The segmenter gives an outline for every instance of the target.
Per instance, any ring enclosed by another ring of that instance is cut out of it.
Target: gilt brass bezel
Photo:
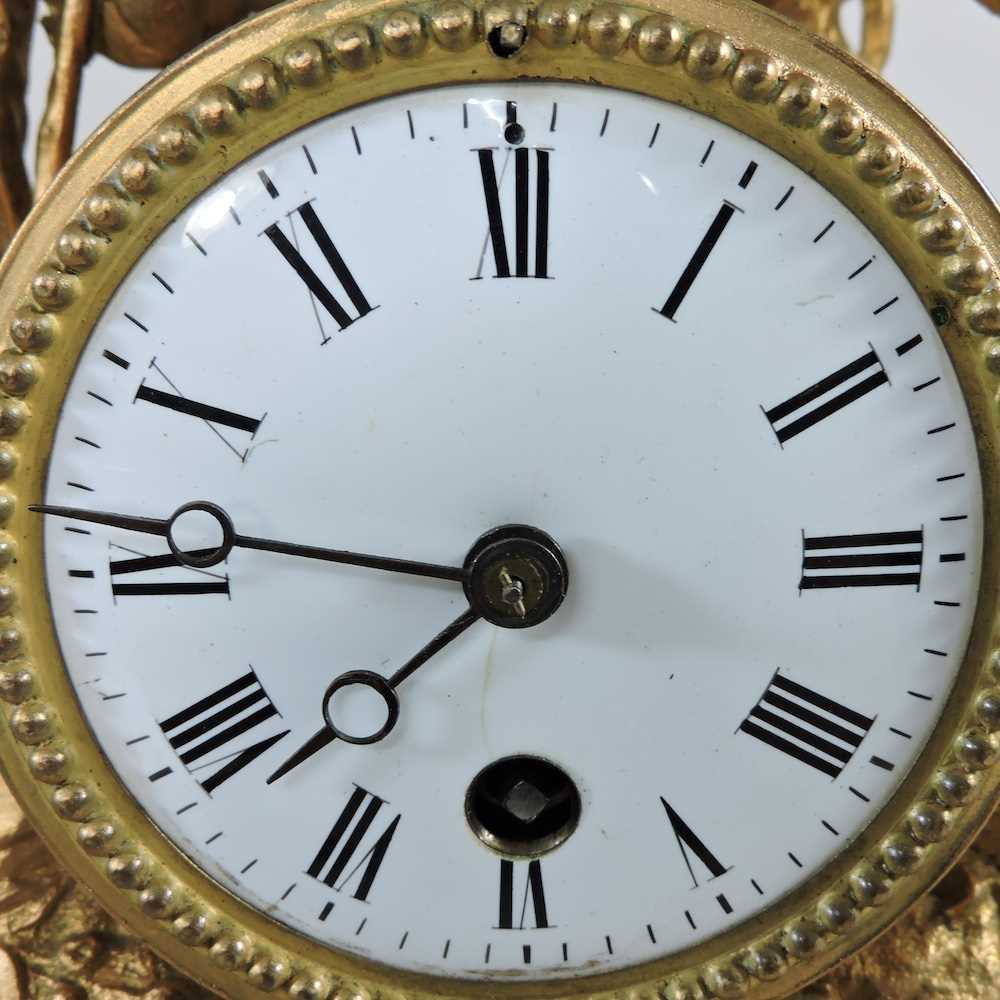
[[[998,628],[1000,383],[1000,214],[974,177],[927,121],[851,57],[748,0],[658,0],[626,6],[575,0],[415,3],[293,0],[231,30],[175,66],[120,109],[73,160],[26,222],[0,267],[0,322],[7,338],[0,359],[0,675],[0,696],[7,704],[0,740],[3,769],[27,812],[64,864],[170,963],[229,997],[251,997],[272,991],[301,1000],[586,997],[596,1000],[697,1000],[706,996],[772,998],[788,994],[872,938],[945,871],[989,815],[1000,785],[1000,632]],[[982,586],[968,654],[936,731],[915,767],[877,819],[821,873],[760,915],[701,945],[633,969],[548,983],[513,978],[478,983],[399,972],[325,947],[270,920],[216,884],[169,843],[127,792],[97,746],[63,667],[48,602],[42,559],[41,520],[26,511],[42,497],[49,451],[65,392],[86,339],[117,286],[155,236],[201,192],[244,159],[290,131],[335,112],[386,95],[439,84],[526,78],[587,81],[649,95],[696,109],[756,138],[814,176],[858,216],[900,265],[940,329],[965,393],[977,438],[983,478],[986,526]],[[509,59],[496,58],[484,39],[493,29],[512,22],[523,26],[524,45]]]

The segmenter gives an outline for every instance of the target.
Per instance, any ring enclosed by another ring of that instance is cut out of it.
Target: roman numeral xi
[[[772,748],[833,778],[837,778],[850,761],[876,720],[870,718],[804,686],[776,673],[760,700],[740,726],[740,730]]]
[[[341,302],[302,255],[296,245],[286,236],[277,223],[267,228],[265,234],[284,260],[289,264],[313,296],[333,319],[342,331],[377,308],[370,304],[310,202],[299,207],[294,214],[299,215],[354,309],[353,315]]]
[[[249,746],[243,746],[241,738],[279,714],[251,667],[248,673],[202,698],[160,723],[160,727],[181,761],[190,771],[195,772],[221,764],[208,776],[198,781],[208,794],[248,766],[289,733],[288,729],[267,737]],[[211,754],[211,760],[205,764],[198,763]]]
[[[803,558],[800,590],[909,586],[920,587],[923,557],[923,529],[913,531],[889,532],[851,535],[803,537]]]
[[[401,820],[399,813],[380,833],[372,829],[386,801],[356,785],[353,791],[326,839],[307,870],[307,874],[337,891],[347,888],[360,873],[352,895],[357,900],[366,901]]]

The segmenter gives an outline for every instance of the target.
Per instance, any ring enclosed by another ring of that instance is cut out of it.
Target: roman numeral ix
[[[265,234],[284,260],[289,264],[313,296],[333,319],[342,331],[374,310],[348,267],[311,203],[307,202],[294,211],[302,220],[354,309],[355,315],[350,313],[305,259],[292,241],[286,236],[277,222],[265,229]]]
[[[286,729],[249,746],[240,747],[241,737],[279,715],[252,668],[249,672],[161,722],[160,727],[183,764],[192,772],[221,765],[199,783],[208,794],[248,766],[290,732]],[[207,756],[218,754],[214,759],[202,766],[197,763]]]
[[[800,590],[901,586],[920,587],[923,557],[923,529],[912,531],[813,537],[803,535],[803,558]]]
[[[488,238],[491,243],[497,278],[549,278],[548,267],[550,177],[550,150],[534,149],[536,170],[534,208],[534,263],[532,268],[530,257],[531,239],[530,194],[531,150],[520,148],[513,151],[514,169],[514,271],[512,276],[507,237],[503,216],[501,190],[503,171],[498,181],[493,149],[474,149],[478,156],[489,229]],[[505,169],[511,155],[508,150],[505,161]]]
[[[528,905],[530,900],[534,928],[539,929],[550,928],[543,883],[540,860],[533,860],[524,865],[503,858],[500,862],[499,905],[499,916],[498,929],[524,930],[529,919]],[[523,874],[525,880],[523,894],[516,890],[515,884]],[[515,906],[515,897],[520,905]]]
[[[874,718],[870,718],[783,676],[776,673],[760,700],[740,726],[740,730],[767,745],[833,778],[837,778],[850,761],[874,723]]]
[[[140,582],[123,582],[118,578],[180,566],[173,553],[151,556],[124,550],[129,553],[129,558],[111,559],[109,566],[113,597],[158,596],[230,595],[230,583],[228,575],[220,575],[207,570],[198,570],[185,567],[183,571],[191,578],[183,582],[155,580]],[[195,555],[208,555],[212,550],[195,550]]]
[[[783,444],[881,386],[890,382],[876,351],[872,349],[857,359],[783,402],[764,411],[780,443]]]
[[[354,790],[308,870],[307,874],[340,892],[349,885],[356,876],[361,873],[352,895],[357,900],[366,901],[400,822],[402,815],[396,815],[385,829],[372,841],[365,840],[386,801],[356,785]]]

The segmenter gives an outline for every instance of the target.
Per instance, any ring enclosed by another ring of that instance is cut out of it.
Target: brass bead
[[[0,661],[7,662],[18,657],[21,653],[23,648],[23,638],[21,632],[15,628],[7,628],[0,630]]]
[[[240,109],[235,95],[225,86],[216,86],[207,89],[198,96],[192,110],[193,117],[200,129],[214,135],[224,135],[232,133],[236,128],[240,119]]]
[[[47,710],[36,705],[22,705],[13,712],[10,720],[11,728],[15,736],[20,742],[30,745],[37,745],[48,739],[51,734],[51,720]]]
[[[886,183],[898,175],[902,167],[902,153],[898,145],[882,133],[869,133],[862,148],[857,153],[856,165],[859,175],[865,180],[871,183]]]
[[[68,761],[65,753],[59,750],[47,749],[39,749],[32,752],[29,758],[29,768],[36,779],[49,784],[56,784],[63,780]]]
[[[985,361],[987,369],[994,375],[1000,377],[1000,341],[995,340],[988,343],[985,353]]]
[[[110,853],[117,836],[117,832],[114,826],[108,821],[96,821],[82,825],[78,830],[77,839],[83,849],[91,856],[105,856]]]
[[[685,66],[689,74],[694,78],[705,81],[716,79],[724,75],[732,64],[736,56],[736,51],[732,43],[724,37],[712,31],[702,31],[695,34],[690,41],[685,61]]]
[[[557,49],[563,48],[577,41],[582,21],[582,14],[579,6],[571,0],[544,0],[536,12],[536,26],[535,35],[541,43],[548,48]]]
[[[78,225],[72,225],[61,234],[57,242],[56,253],[60,261],[65,267],[78,271],[83,271],[95,266],[104,242]]]
[[[852,895],[859,906],[864,907],[871,905],[878,901],[888,890],[884,874],[874,866],[864,863],[855,868],[848,879]]]
[[[40,368],[38,362],[32,358],[14,351],[7,351],[0,354],[0,391],[13,396],[24,396],[38,380],[40,373]]]
[[[330,995],[330,987],[323,978],[305,973],[295,979],[288,988],[288,992],[292,1000],[326,1000]]]
[[[423,24],[420,15],[410,10],[399,10],[390,14],[382,26],[381,33],[383,46],[387,52],[399,58],[410,58],[421,54],[425,48],[427,40],[423,30]]]
[[[799,73],[794,73],[789,76],[776,100],[779,117],[786,123],[799,126],[806,126],[814,124],[822,111],[823,91],[819,83],[806,75]]]
[[[211,922],[206,914],[198,911],[188,911],[175,918],[172,923],[172,928],[177,937],[185,944],[193,946],[199,944],[207,938],[212,928]]]
[[[955,752],[958,758],[968,767],[972,770],[982,770],[990,766],[997,759],[997,741],[995,737],[974,731],[968,731],[957,740],[955,746]]]
[[[10,335],[13,342],[24,353],[36,353],[46,350],[54,342],[57,324],[56,318],[50,314],[28,309],[22,309],[17,313],[10,326]]]
[[[169,885],[155,884],[144,889],[141,893],[139,899],[140,907],[146,915],[154,919],[167,919],[177,908],[177,899],[173,890]]]
[[[17,463],[17,455],[10,445],[0,446],[0,481],[10,479],[16,469]],[[14,499],[8,494],[0,492],[0,523],[9,519],[9,513],[5,513],[5,509]]]
[[[11,438],[17,435],[24,425],[29,414],[26,404],[19,400],[8,399],[0,402],[0,438]]]
[[[993,678],[1000,683],[1000,650],[993,652],[990,658],[990,668]]]
[[[967,800],[972,791],[975,782],[974,778],[956,769],[946,769],[937,773],[934,779],[933,785],[935,793],[944,805],[950,807],[961,805]]]
[[[747,984],[747,975],[734,962],[722,965],[712,965],[706,970],[705,979],[707,984],[714,995],[723,998],[734,998],[739,997],[745,992]]]
[[[975,295],[985,290],[992,277],[991,262],[984,252],[977,249],[968,249],[947,259],[942,270],[946,285],[953,290],[966,295]]]
[[[265,957],[258,957],[250,968],[248,974],[249,981],[259,989],[265,992],[272,992],[285,984],[290,976],[290,969],[287,963],[280,959]]]
[[[5,525],[13,516],[17,507],[16,497],[7,491],[0,491],[0,525]],[[10,588],[0,583],[0,614],[6,613],[4,606],[4,602],[5,598],[4,591],[10,592]]]
[[[937,190],[932,180],[922,172],[912,168],[905,171],[901,177],[889,188],[889,199],[895,212],[902,217],[914,217],[927,214],[933,207],[937,199]]]
[[[643,19],[635,35],[635,48],[640,59],[652,65],[665,65],[675,62],[679,57],[682,51],[685,37],[682,25],[674,18],[664,15],[653,14]]]
[[[918,235],[922,246],[931,253],[940,254],[951,254],[965,241],[966,229],[963,219],[954,210],[945,208],[939,211],[919,224]]]
[[[765,981],[777,978],[786,968],[786,960],[783,951],[778,947],[767,945],[761,945],[749,950],[746,955],[746,965],[750,973],[757,978]]]
[[[804,957],[812,953],[816,948],[819,942],[819,935],[816,929],[810,924],[803,920],[786,928],[782,941],[785,948],[789,953],[797,957]]]
[[[492,31],[507,24],[528,25],[530,18],[530,12],[528,6],[515,0],[508,2],[504,0],[494,0],[483,7],[481,15],[484,35],[488,37]]]
[[[856,918],[856,913],[853,900],[846,894],[835,893],[825,896],[819,903],[817,914],[822,925],[827,929],[837,933],[841,933],[854,923]]]
[[[371,66],[375,60],[374,45],[369,27],[362,23],[340,25],[333,33],[330,40],[331,48],[338,64],[351,71],[362,71]]]
[[[160,126],[154,141],[155,146],[161,160],[169,165],[181,165],[189,163],[197,156],[199,149],[199,139],[193,130],[190,120],[176,114]]]
[[[146,150],[135,150],[120,163],[119,172],[122,184],[129,193],[140,198],[156,191],[159,185],[159,176],[160,170]]]
[[[31,284],[32,295],[38,307],[44,310],[58,311],[66,308],[75,300],[78,289],[78,279],[71,274],[57,270],[53,267],[47,266],[38,271]]]
[[[19,704],[31,697],[34,691],[34,680],[32,675],[29,671],[21,669],[0,670],[0,698],[12,704]]]
[[[882,843],[881,852],[882,862],[890,872],[896,875],[904,875],[912,871],[918,863],[920,856],[920,850],[911,838],[902,834],[896,834],[889,837]]]
[[[673,979],[668,982],[666,989],[663,992],[663,997],[667,1000],[702,1000],[704,995],[700,987],[696,982],[679,979]]]
[[[923,802],[914,806],[910,811],[908,821],[910,832],[917,841],[925,844],[938,842],[942,836],[947,822],[945,811],[939,806],[930,802]]]
[[[8,583],[0,581],[0,614],[6,614],[10,613],[15,603],[15,591],[12,585]]]
[[[4,533],[0,535],[0,568],[9,566],[16,556],[17,550],[16,543],[8,534]]]
[[[614,5],[602,4],[593,8],[587,18],[584,30],[585,40],[591,49],[602,56],[615,56],[623,50],[628,43],[634,21],[630,14],[622,8]]]
[[[991,292],[970,300],[966,306],[966,318],[971,329],[976,333],[986,336],[1000,336],[1000,292]]]
[[[233,970],[246,967],[251,961],[253,954],[252,945],[248,939],[241,937],[223,937],[212,945],[210,953],[214,961],[223,968]]]
[[[826,114],[818,126],[820,141],[824,148],[835,154],[847,155],[857,150],[863,141],[865,125],[861,112],[852,104],[840,99],[831,101]]]
[[[120,888],[129,889],[135,889],[140,888],[147,878],[146,866],[142,858],[133,854],[121,854],[109,859],[107,863],[107,872],[111,882]]]
[[[266,110],[275,106],[283,96],[284,88],[277,72],[272,64],[264,59],[258,59],[244,67],[236,83],[236,89],[239,96],[246,105],[257,110]]]
[[[746,100],[758,102],[769,102],[776,96],[781,74],[781,66],[770,54],[756,50],[748,50],[741,55],[732,79],[732,86],[735,93]]]
[[[128,223],[129,213],[128,205],[111,185],[103,184],[84,203],[83,214],[90,225],[100,232],[111,233],[124,229]]]
[[[304,39],[289,47],[285,52],[282,60],[285,73],[292,84],[301,87],[312,87],[324,82],[329,76],[328,70],[323,50],[318,43],[310,39]]]
[[[976,710],[978,718],[991,733],[1000,730],[1000,688],[993,688],[980,695]]]
[[[66,819],[75,820],[87,819],[92,808],[89,792],[84,786],[77,784],[70,784],[58,788],[53,792],[52,801],[57,812]]]
[[[459,0],[446,0],[434,8],[431,14],[430,23],[432,35],[440,46],[448,51],[457,52],[465,51],[477,40],[477,25],[475,12]]]

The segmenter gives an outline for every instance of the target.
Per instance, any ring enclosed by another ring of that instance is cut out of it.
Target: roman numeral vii
[[[290,732],[286,729],[249,746],[242,746],[241,737],[279,715],[252,668],[248,673],[202,698],[160,723],[160,728],[184,765],[193,772],[223,763],[199,784],[209,794],[249,765]],[[197,763],[210,754],[214,759],[204,766]]]
[[[382,832],[376,835],[372,828],[384,804],[385,800],[356,785],[352,793],[323,844],[307,870],[308,875],[339,891],[348,886],[360,871],[360,877],[352,894],[355,899],[366,901],[400,822],[402,815],[396,815]]]
[[[520,148],[513,151],[514,167],[514,269],[512,274],[502,204],[501,188],[505,169],[511,155],[508,150],[501,175],[498,181],[493,149],[474,149],[478,156],[489,229],[488,237],[492,247],[496,278],[548,278],[549,210],[550,186],[550,150],[535,149],[534,240],[531,239],[531,200],[530,193],[531,149]],[[534,252],[533,266],[530,258],[532,245]]]
[[[276,223],[266,229],[265,234],[278,252],[297,274],[313,296],[333,319],[342,331],[377,308],[371,306],[310,202],[306,202],[296,210],[353,307],[354,315],[342,304]]]
[[[875,721],[870,718],[804,686],[776,673],[760,700],[740,726],[740,730],[768,746],[833,778],[837,778],[850,761]]]

